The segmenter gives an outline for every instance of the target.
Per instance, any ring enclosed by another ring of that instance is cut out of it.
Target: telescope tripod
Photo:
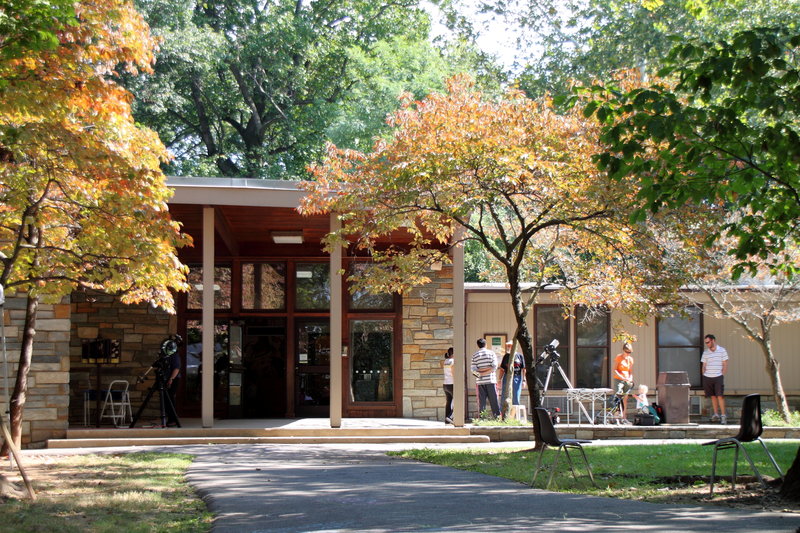
[[[569,389],[574,389],[570,381],[557,360],[551,359],[544,384],[542,390],[541,398],[544,399],[553,373],[553,369],[556,368]],[[595,419],[591,416],[582,402],[578,401],[578,406],[587,418],[593,424]]]
[[[155,392],[159,392],[159,400],[161,427],[167,427],[167,408],[168,406],[175,418],[177,427],[182,427],[168,390],[166,386],[164,377],[160,371],[159,371],[153,384],[150,388],[137,412],[133,418],[129,428],[134,428],[144,410]]]

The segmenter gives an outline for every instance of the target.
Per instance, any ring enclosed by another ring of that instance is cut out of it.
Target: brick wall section
[[[144,383],[136,384],[137,377],[141,376],[157,358],[161,343],[169,334],[176,332],[176,319],[162,310],[154,308],[148,304],[123,305],[113,296],[100,293],[75,292],[72,296],[72,326],[69,344],[69,354],[72,370],[71,375],[69,421],[72,426],[83,425],[83,392],[89,388],[96,389],[98,366],[81,362],[82,345],[84,341],[99,338],[121,340],[121,355],[119,364],[102,364],[99,369],[102,390],[114,379],[128,380],[130,387],[130,398],[134,415],[154,380],[152,371]],[[158,396],[154,394],[141,420],[156,419],[159,405]],[[111,419],[106,419],[103,424],[108,425]]]
[[[38,309],[31,367],[28,377],[28,390],[23,414],[22,435],[22,447],[27,448],[39,448],[44,446],[47,439],[64,437],[68,423],[69,395],[69,370],[70,306],[66,298],[57,304],[39,304]],[[5,398],[12,393],[17,374],[25,315],[26,301],[24,297],[8,297],[3,307],[3,316],[8,364],[8,379],[9,391],[5,391],[5,385],[0,378],[0,390],[2,394],[2,415],[6,413]]]
[[[453,343],[453,298],[452,267],[446,265],[439,271],[430,272],[431,282],[423,286],[413,289],[403,300],[403,417],[444,421],[445,406],[445,398],[442,386],[443,382],[443,374],[441,364],[444,354]]]

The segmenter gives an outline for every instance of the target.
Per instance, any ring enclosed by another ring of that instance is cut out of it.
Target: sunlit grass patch
[[[0,532],[38,531],[81,532],[89,531],[96,532],[209,532],[212,517],[204,503],[185,482],[184,475],[192,460],[192,456],[181,454],[144,452],[131,454],[101,455],[50,456],[31,457],[25,464],[38,496],[37,502],[9,500],[0,508]]]
[[[592,495],[659,502],[667,502],[679,495],[700,502],[706,498],[711,467],[712,448],[693,444],[644,445],[586,446],[585,450],[598,488],[592,487],[579,452],[571,452],[579,479],[574,479],[562,450],[551,490]],[[394,455],[504,478],[526,484],[530,483],[539,452],[531,449],[460,449],[456,450],[436,449],[418,449],[391,453]],[[767,446],[785,473],[794,459],[798,446],[797,442],[771,441]],[[762,475],[769,479],[777,475],[759,443],[747,443],[746,448]],[[719,453],[717,471],[721,478],[719,491],[723,492],[727,486],[733,465],[733,451]],[[752,472],[740,453],[739,464],[740,487],[752,477]],[[549,468],[556,451],[552,449],[545,449],[543,463]],[[544,487],[550,470],[539,473],[536,486]]]

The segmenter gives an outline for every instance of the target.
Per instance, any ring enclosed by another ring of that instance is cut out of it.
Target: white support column
[[[463,244],[459,243],[452,247],[453,259],[453,324],[454,372],[454,406],[453,419],[455,427],[463,427],[465,423],[466,408],[465,401],[465,383],[467,359],[465,337],[465,302],[464,279],[464,249]],[[456,233],[456,241],[460,240],[461,231]]]
[[[215,264],[214,231],[214,208],[205,206],[203,210],[202,251],[202,265],[203,269],[202,280],[203,285],[202,304],[202,355],[201,408],[202,427],[207,428],[213,427],[213,400],[214,396],[213,383],[214,355],[214,268]]]
[[[342,268],[342,246],[337,246],[330,254],[330,288],[331,292],[330,307],[330,412],[330,427],[335,428],[341,427],[342,421],[342,399],[343,395],[342,362],[342,327],[343,323],[342,316],[342,276],[339,272]],[[341,228],[341,223],[336,213],[330,213],[330,232],[336,231]]]

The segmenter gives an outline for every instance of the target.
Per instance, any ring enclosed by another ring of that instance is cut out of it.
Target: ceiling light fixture
[[[303,244],[303,236],[302,231],[272,231],[271,236],[275,244]]]

